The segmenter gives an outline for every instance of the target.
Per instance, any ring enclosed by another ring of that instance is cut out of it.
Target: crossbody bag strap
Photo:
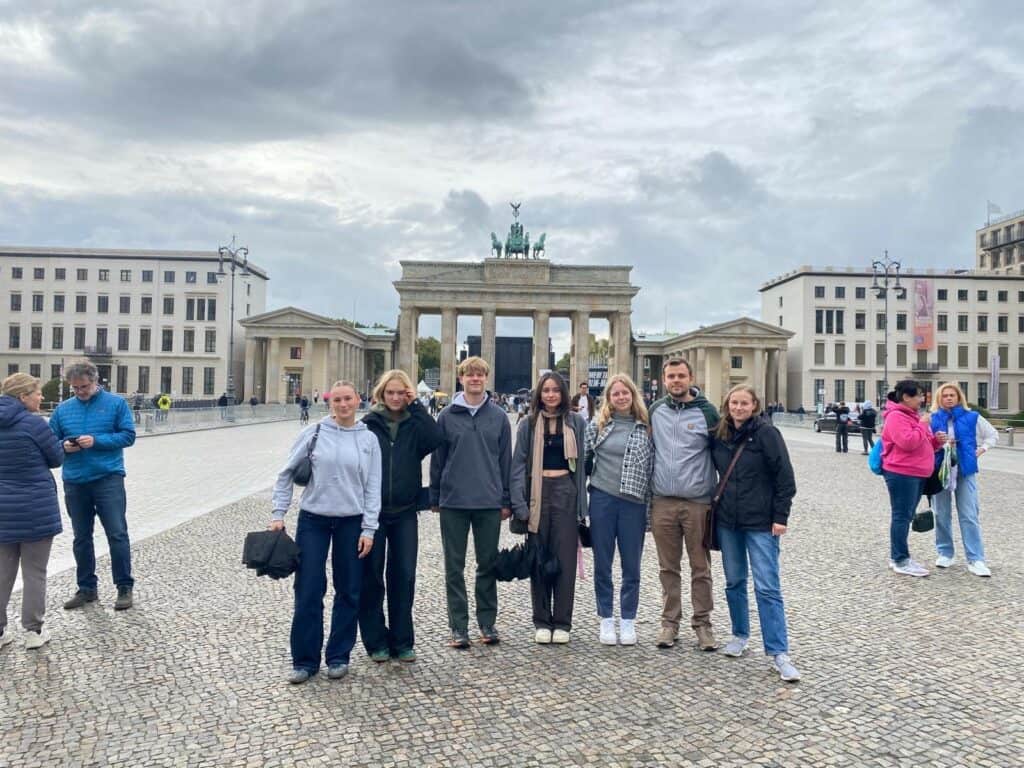
[[[314,435],[307,449],[307,459],[311,459],[313,453],[316,445],[321,425],[322,424],[318,423],[314,432]]]
[[[725,473],[722,477],[717,488],[714,496],[712,500],[712,505],[717,506],[718,502],[735,467],[738,460],[746,445],[746,441],[743,441],[734,453],[731,461]]]

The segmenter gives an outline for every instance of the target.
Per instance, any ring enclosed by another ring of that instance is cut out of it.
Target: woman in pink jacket
[[[929,571],[911,559],[908,544],[909,529],[926,479],[932,474],[935,464],[934,454],[944,445],[946,435],[942,432],[931,433],[929,415],[919,416],[925,393],[914,380],[904,380],[897,383],[894,390],[887,395],[889,402],[881,435],[883,443],[882,465],[891,503],[890,548],[889,566],[898,574],[920,577],[929,576]]]

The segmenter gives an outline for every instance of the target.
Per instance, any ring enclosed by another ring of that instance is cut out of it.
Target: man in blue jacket
[[[126,610],[133,604],[130,545],[126,519],[123,449],[134,444],[136,436],[131,410],[124,399],[102,390],[98,384],[98,370],[90,361],[73,363],[66,372],[75,397],[63,402],[51,416],[50,427],[61,441],[66,455],[63,472],[66,505],[74,533],[73,550],[77,567],[77,593],[63,605],[68,610],[78,608],[97,599],[97,582],[93,536],[95,517],[99,517],[109,544],[114,582],[118,592],[114,610]]]
[[[497,644],[500,638],[495,625],[497,613],[497,587],[492,568],[498,549],[501,521],[511,516],[510,476],[511,464],[511,429],[507,414],[491,401],[485,388],[490,365],[478,357],[469,357],[459,365],[458,373],[463,389],[441,413],[437,421],[445,440],[432,454],[430,470],[430,500],[433,511],[439,512],[445,567],[446,593],[452,648],[465,649],[470,646],[468,631],[468,602],[464,574],[469,531],[472,527],[477,567],[475,583],[476,615],[483,644]]]

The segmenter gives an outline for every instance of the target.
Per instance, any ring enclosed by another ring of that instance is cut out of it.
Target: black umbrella
[[[508,582],[518,579],[528,579],[535,566],[537,554],[537,547],[533,538],[529,536],[525,542],[499,551],[492,566],[492,572],[497,580]]]

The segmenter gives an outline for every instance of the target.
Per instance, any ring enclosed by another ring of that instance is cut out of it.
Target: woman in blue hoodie
[[[22,625],[26,632],[25,643],[27,649],[39,648],[51,639],[43,625],[46,593],[46,570],[53,538],[62,531],[56,487],[51,471],[63,463],[64,453],[59,441],[39,413],[42,396],[39,380],[25,373],[16,373],[3,380],[0,401],[0,486],[0,648],[14,640],[13,635],[7,628],[7,607],[20,564],[23,576]]]
[[[329,679],[340,679],[347,674],[350,655],[356,636],[363,559],[372,551],[381,503],[381,453],[377,438],[355,417],[361,399],[352,383],[339,380],[330,390],[330,415],[302,430],[274,487],[271,530],[284,529],[284,518],[292,501],[294,471],[312,447],[312,478],[302,492],[295,540],[302,553],[295,577],[295,607],[290,635],[293,669],[287,680],[295,685],[306,682],[319,668],[324,647],[323,600],[326,593],[326,560],[330,551],[335,592],[330,630],[325,653]]]

